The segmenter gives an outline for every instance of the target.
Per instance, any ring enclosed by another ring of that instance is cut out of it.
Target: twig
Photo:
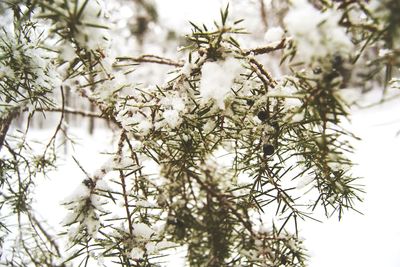
[[[119,61],[132,61],[142,63],[154,63],[168,65],[179,67],[183,67],[184,66],[184,62],[182,61],[175,61],[171,59],[166,58],[154,55],[141,55],[143,56],[135,57],[121,57],[115,58]]]
[[[4,142],[9,128],[13,119],[17,116],[19,112],[19,108],[14,108],[8,112],[6,116],[0,116],[0,152],[1,150]]]
[[[268,29],[268,22],[267,18],[265,5],[264,0],[259,0],[260,6],[261,18],[263,23],[266,29],[267,27]]]
[[[291,38],[283,38],[282,40],[268,44],[268,45],[262,47],[247,49],[243,50],[244,55],[248,55],[252,54],[256,55],[269,53],[271,52],[285,48],[287,44],[291,41]]]
[[[57,254],[57,256],[61,257],[61,254],[59,248],[57,244],[53,238],[45,229],[30,210],[28,210],[27,214],[29,219],[31,222],[32,226],[36,225],[43,234],[45,237],[54,248]]]
[[[263,65],[253,58],[251,58],[250,61],[250,65],[251,65],[253,69],[262,81],[264,84],[264,86],[271,86],[273,89],[277,84],[278,83],[274,80],[269,72],[264,69]]]
[[[54,144],[56,142],[56,138],[59,131],[61,130],[64,118],[65,100],[63,86],[60,87],[61,97],[61,106],[62,104],[61,111],[61,116],[59,122],[53,135],[48,143],[45,148],[43,153],[43,157],[45,157],[47,151],[52,143]]]
[[[81,110],[76,110],[72,108],[68,107],[65,107],[64,110],[61,108],[40,108],[36,109],[36,111],[43,112],[63,112],[68,114],[79,115],[87,117],[92,117],[104,119],[108,119],[107,118],[98,113]]]
[[[122,170],[119,170],[119,177],[120,177],[123,194],[125,210],[126,211],[129,228],[129,232],[132,237],[133,234],[133,227],[130,214],[129,207],[128,198],[126,189],[125,176]],[[126,137],[126,135],[124,131],[123,131],[120,138],[118,145],[118,152],[119,161],[121,161],[122,150],[124,145],[123,142],[125,141]]]

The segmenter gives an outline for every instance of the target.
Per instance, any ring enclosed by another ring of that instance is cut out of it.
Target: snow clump
[[[231,87],[233,86],[235,77],[239,75],[242,70],[240,62],[236,59],[231,56],[223,61],[215,62],[205,62],[201,70],[202,74],[200,82],[200,95],[206,103],[209,100],[214,100],[217,105],[220,109],[225,109],[225,105],[224,101],[231,93]]]
[[[350,39],[346,34],[345,29],[339,26],[340,14],[337,12],[329,10],[323,13],[316,9],[315,7],[305,0],[293,1],[293,7],[284,19],[284,23],[289,34],[296,40],[298,55],[304,61],[309,62],[317,58],[321,58],[338,53],[344,55],[351,52],[353,45]]]
[[[273,42],[280,41],[284,35],[284,32],[282,28],[278,26],[279,27],[273,27],[269,29],[268,30],[265,34],[264,36],[264,40],[267,42]]]

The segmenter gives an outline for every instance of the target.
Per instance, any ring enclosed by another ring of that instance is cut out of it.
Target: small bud
[[[268,113],[265,111],[259,111],[257,115],[257,116],[261,121],[265,121],[268,117]]]
[[[271,155],[274,153],[275,149],[273,145],[269,144],[264,144],[263,146],[263,150],[264,156]]]

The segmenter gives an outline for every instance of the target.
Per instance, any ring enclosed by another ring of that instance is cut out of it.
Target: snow
[[[200,82],[200,96],[206,101],[210,100],[214,100],[220,109],[225,109],[225,105],[224,101],[231,92],[231,88],[233,85],[235,77],[240,73],[242,69],[239,60],[230,57],[220,62],[206,62],[203,66],[201,72],[202,74]]]
[[[7,77],[9,79],[14,79],[15,77],[14,71],[8,66],[4,66],[0,64],[0,78]]]
[[[143,258],[144,253],[145,253],[143,249],[135,247],[131,250],[130,255],[132,259],[136,259],[138,260],[142,258]]]
[[[76,57],[75,50],[71,43],[67,41],[60,47],[60,54],[61,58],[68,62],[73,60]]]
[[[83,183],[80,183],[76,188],[71,194],[62,201],[62,205],[64,203],[71,203],[73,202],[82,200],[90,196],[90,188]]]
[[[311,255],[308,266],[313,267],[334,267],[338,266],[349,267],[356,266],[371,267],[375,266],[396,267],[400,264],[400,250],[397,245],[400,235],[398,228],[400,217],[396,211],[400,198],[397,191],[400,186],[398,175],[398,150],[400,146],[400,138],[395,135],[400,128],[399,109],[398,102],[394,101],[373,108],[356,110],[352,118],[352,127],[363,140],[356,145],[356,153],[354,159],[358,165],[354,167],[353,173],[357,176],[365,177],[359,182],[366,184],[365,202],[357,207],[366,215],[360,215],[354,212],[346,212],[342,221],[338,223],[337,216],[320,223],[309,220],[301,223],[300,235],[305,239],[305,244]],[[45,218],[50,218],[49,224],[58,228],[62,219],[65,215],[65,210],[58,204],[74,191],[74,185],[79,188],[72,197],[77,196],[86,196],[87,192],[82,183],[85,176],[70,157],[63,167],[49,175],[52,179],[38,183],[38,193],[34,208]],[[99,153],[104,147],[97,145],[101,143],[106,145],[111,139],[109,135],[97,129],[95,136],[90,136],[82,129],[70,129],[70,133],[81,137],[82,141],[75,145],[75,152],[82,165],[86,167],[89,173],[98,168],[98,162],[107,162],[109,156]],[[136,224],[135,232],[139,238],[148,239],[156,231],[144,224]],[[163,266],[185,266],[176,262],[183,260],[179,256],[171,257],[169,262]],[[138,257],[144,253],[144,248],[136,248],[130,256]],[[149,249],[160,249],[161,243],[147,245]],[[304,178],[298,186],[306,185],[312,179]],[[72,236],[76,235],[79,229],[72,227],[70,231]],[[372,98],[379,99],[381,92],[377,90]],[[85,222],[90,223],[95,229],[96,225],[91,222]],[[42,131],[38,131],[38,135],[43,135]],[[332,250],[338,257],[332,256]],[[386,244],[381,246],[375,244]],[[306,190],[309,186],[302,189]]]
[[[332,11],[329,11],[322,13],[311,5],[307,0],[298,0],[293,2],[293,6],[284,19],[285,24],[288,32],[296,41],[298,51],[297,56],[304,61],[309,62],[317,57],[321,58],[329,55],[333,55],[336,53],[345,54],[351,51],[353,45],[350,39],[346,34],[345,29],[338,25],[340,14]]]
[[[103,27],[108,27],[110,26],[104,18],[105,7],[104,2],[100,0],[94,1],[82,1],[78,3],[85,4],[85,6],[81,16],[81,23],[84,27],[79,27],[79,31],[75,37],[78,42],[89,49],[95,50],[101,48],[105,48],[106,44],[105,39],[110,39],[106,37],[108,36],[107,30]]]
[[[172,108],[178,111],[183,111],[185,107],[185,103],[181,97],[172,95],[172,96],[165,97],[160,100],[160,102],[163,106],[167,107]]]
[[[158,206],[156,204],[146,200],[140,200],[136,201],[135,205],[139,207],[154,207]]]
[[[273,27],[269,28],[267,32],[266,32],[264,36],[264,40],[269,43],[276,42],[276,41],[280,41],[284,35],[284,32],[282,28],[278,26],[279,27]]]
[[[173,129],[179,126],[182,121],[181,113],[184,111],[185,107],[185,103],[182,98],[176,95],[173,94],[170,96],[165,97],[160,100],[160,104],[167,109],[163,112],[162,116],[169,127]]]
[[[163,117],[165,121],[166,121],[170,128],[171,127],[173,129],[179,126],[182,120],[181,116],[179,115],[179,111],[178,111],[174,109],[170,110],[165,110],[163,113]]]
[[[381,107],[357,111],[353,117],[352,126],[363,139],[362,143],[357,148],[356,161],[360,164],[356,167],[356,174],[366,178],[361,181],[367,184],[366,202],[359,207],[365,216],[354,213],[345,213],[344,220],[339,223],[335,217],[322,224],[311,221],[305,223],[300,235],[305,237],[305,243],[311,254],[309,266],[314,267],[322,266],[326,267],[341,266],[345,267],[358,266],[381,266],[394,267],[400,265],[400,250],[397,245],[400,235],[398,228],[400,221],[397,204],[400,200],[398,190],[400,183],[396,175],[398,171],[397,167],[399,138],[394,135],[400,128],[398,115],[400,110],[395,103],[388,103]],[[73,186],[79,184],[68,200],[81,200],[88,196],[88,187],[81,183],[85,176],[76,166],[69,157],[59,171],[48,174],[53,179],[38,182],[37,197],[34,207],[46,218],[50,219],[50,225],[57,227],[66,211],[57,204],[71,191]],[[321,51],[321,43],[325,37],[319,33],[318,28],[325,33],[329,26],[317,26],[328,17],[328,21],[322,24],[333,26],[332,42],[345,51],[351,46],[342,29],[338,28],[336,15],[322,15],[311,6],[300,0],[296,5],[297,13],[292,13],[292,18],[286,21],[289,33],[296,37],[306,33],[308,39],[306,43],[298,43],[300,53],[306,60],[310,59],[309,48],[315,49],[321,55],[325,55],[335,50]],[[224,109],[226,99],[230,94],[230,89],[237,74],[235,67],[239,65],[236,59],[228,58],[224,61],[206,62],[202,70],[201,87],[201,95],[206,101],[214,100],[219,108]],[[93,137],[81,130],[69,129],[82,137],[82,143],[75,146],[75,154],[79,156],[83,166],[96,170],[98,164],[104,156],[98,153],[100,149],[109,145],[110,138],[97,130]],[[177,97],[175,100],[165,100],[166,114],[162,116],[170,127],[176,126],[177,120],[173,121],[184,108]],[[137,129],[145,134],[153,127],[152,123],[143,116],[123,119],[124,127],[130,130],[132,124],[138,123]],[[145,239],[150,239],[155,232],[152,228],[143,223],[134,224],[134,232],[136,236]],[[182,3],[197,14],[207,17],[196,8],[190,7],[189,1],[183,1],[159,1],[171,9]],[[164,241],[159,243],[148,242],[145,247],[149,253],[175,245]],[[90,216],[84,221],[90,231],[95,232],[99,223]],[[142,248],[134,247],[129,254],[134,260],[142,257],[145,252]],[[279,29],[270,29],[266,34],[266,40],[276,38],[280,34]],[[167,266],[182,266],[175,255]],[[76,236],[79,232],[79,227],[70,227],[70,236]],[[211,119],[204,128],[206,132],[211,131],[214,125]],[[107,188],[106,182],[100,179],[97,184],[97,188]],[[309,183],[307,178],[298,185],[301,187]],[[188,72],[192,66],[187,65],[182,71]],[[149,204],[144,199],[135,204]],[[289,106],[297,106],[298,102],[291,105],[289,101]],[[65,220],[70,221],[73,213]],[[197,7],[206,6],[201,3]],[[139,150],[140,143],[136,142]],[[183,12],[178,16],[185,16]],[[217,10],[219,7],[210,9]]]
[[[187,60],[181,70],[181,73],[186,76],[190,76],[191,73],[195,65],[195,64],[192,63],[188,61]]]
[[[145,239],[150,239],[153,234],[155,234],[155,231],[153,230],[147,225],[143,223],[137,223],[139,224],[134,224],[132,225],[133,229],[133,234],[138,237]]]
[[[398,190],[400,183],[398,176],[398,149],[400,145],[400,137],[396,136],[396,132],[400,130],[400,109],[397,101],[392,101],[367,109],[353,110],[352,116],[351,127],[362,140],[356,144],[356,154],[352,156],[357,165],[352,168],[353,175],[364,178],[359,182],[366,185],[366,193],[364,202],[356,206],[364,215],[353,212],[348,212],[344,214],[342,221],[338,221],[336,216],[321,223],[309,221],[304,225],[301,235],[305,238],[305,245],[309,250],[311,255],[309,267],[316,267],[322,266],[327,267],[341,266],[345,267],[358,266],[369,267],[378,266],[393,267],[400,266],[400,249],[397,243],[400,238],[400,231],[398,227],[400,223],[400,215],[396,212],[400,197]],[[375,90],[370,97],[376,100],[380,98],[381,91]]]
[[[139,132],[140,132],[144,135],[148,134],[150,130],[151,130],[153,126],[151,122],[144,118],[139,122],[138,126]]]

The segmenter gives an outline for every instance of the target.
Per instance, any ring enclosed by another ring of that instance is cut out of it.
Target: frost
[[[295,251],[299,250],[299,247],[295,239],[292,238],[288,240],[287,245],[291,250]]]
[[[239,61],[233,58],[228,58],[224,61],[220,62],[205,62],[201,70],[202,74],[200,82],[200,96],[206,101],[210,100],[214,100],[220,109],[225,109],[225,105],[224,101],[231,92],[231,88],[233,85],[235,77],[241,73],[242,69]]]
[[[6,77],[8,81],[1,79],[0,86],[3,90],[7,91],[10,97],[6,104],[8,107],[28,108],[28,110],[34,110],[37,104],[44,95],[54,90],[54,87],[61,85],[61,80],[52,62],[54,54],[42,48],[41,42],[44,37],[34,30],[28,33],[24,37],[16,35],[14,31],[8,32],[5,28],[0,34],[1,42],[5,44],[0,47],[0,53],[2,57],[0,65],[0,78]],[[17,81],[20,86],[16,87],[9,81],[18,77],[24,76],[25,82]],[[12,55],[13,60],[12,64],[7,64],[9,55]],[[36,96],[39,96],[39,101],[34,100]]]
[[[311,4],[304,0],[300,0],[296,1],[293,1],[293,7],[288,13],[284,20],[288,33],[296,39],[298,53],[297,54],[300,58],[308,62],[315,58],[315,57],[320,58],[337,53],[345,54],[351,52],[353,45],[350,39],[346,34],[345,29],[340,27],[338,23],[340,19],[340,14],[330,10],[323,13],[314,8]]]
[[[304,120],[304,112],[300,109],[303,104],[300,98],[300,95],[298,95],[298,91],[295,87],[291,86],[285,86],[279,85],[272,91],[267,94],[270,97],[274,98],[279,97],[283,99],[282,103],[284,106],[284,110],[286,114],[284,119],[293,122],[298,122]]]
[[[76,214],[72,212],[71,212],[67,213],[67,214],[62,221],[63,226],[64,225],[68,225],[72,223],[76,220]]]
[[[282,38],[284,34],[284,32],[282,28],[278,26],[279,27],[273,27],[269,29],[268,30],[265,34],[264,36],[264,40],[267,42],[273,42],[280,41]]]

